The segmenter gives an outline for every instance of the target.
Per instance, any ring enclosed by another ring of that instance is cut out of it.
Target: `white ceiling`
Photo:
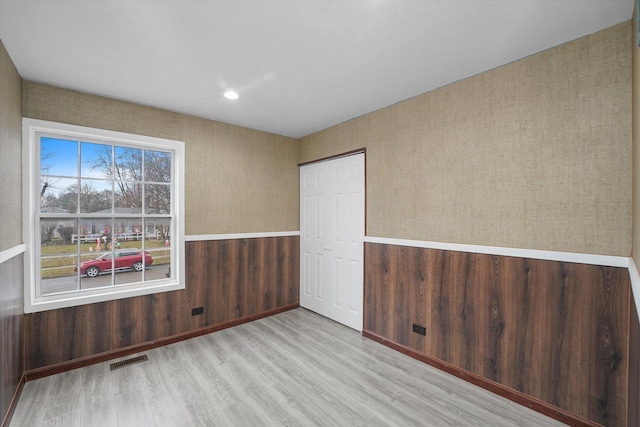
[[[88,1],[0,0],[0,36],[23,79],[143,104],[297,138],[484,71],[631,19],[635,0],[534,0],[312,1],[98,0]],[[229,88],[240,92],[240,99],[231,102],[221,95]]]

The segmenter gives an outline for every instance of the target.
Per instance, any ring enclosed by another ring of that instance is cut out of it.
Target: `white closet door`
[[[363,313],[363,254],[365,189],[364,176],[364,153],[300,166],[300,219],[301,225],[300,248],[300,302],[302,306],[357,330],[362,331]]]

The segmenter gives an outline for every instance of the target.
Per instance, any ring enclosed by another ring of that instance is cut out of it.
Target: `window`
[[[26,246],[25,287],[25,312],[32,312],[179,289],[184,289],[184,146],[182,142],[29,119],[23,119],[24,157],[26,161],[24,185],[25,209],[24,238]]]

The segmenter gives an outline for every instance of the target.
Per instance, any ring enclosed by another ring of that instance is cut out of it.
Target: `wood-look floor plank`
[[[10,427],[55,425],[166,426],[435,426],[560,426],[558,422],[479,388],[363,337],[359,333],[301,308],[204,336],[148,351],[149,361],[110,371],[105,363],[34,381],[26,384]]]
[[[82,371],[77,370],[73,370],[56,375],[52,377],[51,391],[47,400],[47,404],[44,415],[44,420],[46,424],[51,420],[64,418],[63,415],[68,413],[81,414],[81,410],[83,394]],[[52,425],[56,425],[59,421],[52,421]]]
[[[81,370],[83,377],[83,403],[82,408],[81,425],[86,426],[105,427],[117,425],[117,415],[115,409],[115,403],[113,387],[108,366],[104,363],[87,367]]]
[[[45,421],[44,425],[48,427],[82,427],[82,413],[81,409],[77,409],[69,412],[65,412],[58,416],[50,418]]]
[[[45,402],[50,392],[50,387],[53,381],[53,377],[46,377],[38,380],[26,383],[24,386],[14,413],[12,419],[11,426],[36,426],[43,425],[43,420],[47,402]]]
[[[452,393],[446,386],[446,381],[441,382],[446,387],[421,387],[412,381],[417,372],[413,372],[395,363],[395,354],[389,354],[381,348],[362,354],[349,351],[350,341],[342,340],[349,336],[333,335],[331,346],[333,358],[329,359],[322,356],[318,358],[305,354],[305,358],[315,359],[318,363],[314,367],[332,377],[333,383],[344,383],[347,392],[355,389],[360,392],[354,395],[359,401],[353,403],[355,407],[387,405],[387,410],[378,418],[387,420],[387,425],[407,424],[416,425],[424,425],[425,420],[429,420],[437,425],[447,425],[451,413],[455,413],[457,419],[467,419],[465,425],[482,425],[482,415],[487,417],[487,425],[513,425],[499,422],[491,424],[492,412],[481,405],[475,407],[473,413],[452,405],[448,400]],[[322,354],[322,345],[325,341],[308,340],[303,347]],[[449,379],[446,374],[438,372],[442,379]],[[281,331],[284,327],[276,327],[274,333]],[[433,379],[422,377],[428,384]],[[460,400],[467,396],[457,395]],[[323,324],[317,324],[321,328]]]
[[[118,427],[147,427],[156,426],[153,414],[145,395],[144,387],[132,388],[129,392],[117,394],[114,399],[117,416]]]
[[[215,405],[204,404],[211,401],[212,394],[204,388],[199,380],[200,374],[199,370],[191,365],[192,359],[185,352],[185,347],[181,346],[168,346],[164,352],[157,352],[151,361],[151,368],[140,364],[141,368],[153,369],[158,377],[156,382],[157,386],[152,388],[159,393],[155,401],[160,402],[164,400],[160,392],[161,387],[160,383],[164,382],[168,402],[175,402],[175,418],[188,420],[191,425],[216,425],[216,421],[219,417],[219,411]],[[157,416],[158,421],[163,417]]]
[[[350,409],[348,396],[340,396],[339,383],[328,384],[321,370],[314,366],[309,365],[301,366],[290,362],[296,359],[281,346],[277,349],[260,341],[260,334],[251,331],[238,336],[238,345],[241,365],[250,380],[248,387],[256,383],[264,383],[276,388],[275,396],[286,396],[288,400],[293,402],[296,396],[309,394],[307,390],[310,384],[313,388],[313,397],[322,401],[323,405],[328,405],[334,410],[329,413],[320,412],[308,405],[304,406],[296,405],[292,408],[296,414],[303,417],[306,425],[313,419],[320,420],[327,425],[338,425],[348,420],[349,425],[362,425],[363,417]],[[263,406],[258,409],[264,410]]]
[[[165,379],[160,367],[156,360],[151,360],[147,366],[145,366],[147,375],[145,384],[147,389],[147,397],[149,405],[157,426],[171,426],[190,425],[190,418],[182,399],[175,399],[176,391],[172,382]]]
[[[382,380],[375,384],[368,378],[368,372],[361,372],[367,369],[360,358],[354,359],[352,364],[345,356],[349,354],[340,348],[341,342],[335,340],[331,346],[332,351],[329,359],[325,355],[325,349],[322,344],[324,340],[317,341],[307,335],[306,338],[299,337],[296,341],[282,340],[283,345],[279,350],[283,352],[275,355],[277,359],[297,361],[299,357],[292,357],[293,354],[300,353],[304,354],[303,361],[310,361],[312,366],[297,365],[290,365],[287,369],[303,370],[312,368],[315,377],[308,380],[313,381],[317,387],[322,386],[331,390],[331,394],[339,401],[345,403],[350,407],[374,409],[379,405],[387,404],[389,394],[394,394],[384,387],[390,385]],[[360,417],[352,419],[353,425],[363,424],[368,425],[372,420],[371,411],[361,411]],[[394,414],[404,413],[405,421],[409,412],[398,410],[392,405],[385,417],[390,416],[389,420],[393,420]],[[269,330],[264,336],[274,336],[284,329],[284,325]],[[286,357],[286,352],[292,352]],[[359,393],[353,393],[354,388]]]

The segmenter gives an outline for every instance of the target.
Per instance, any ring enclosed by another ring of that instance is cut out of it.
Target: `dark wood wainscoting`
[[[629,374],[628,421],[628,426],[640,426],[640,323],[638,317],[637,307],[632,297],[631,304],[629,342]]]
[[[239,319],[250,319],[254,316],[299,304],[299,236],[186,242],[186,289],[182,290],[30,314],[25,316],[26,342],[26,367],[27,371],[103,354],[118,354],[116,350],[129,348],[156,341],[167,342],[167,338],[179,336],[188,338],[190,333],[211,330],[220,325],[232,325]],[[203,314],[192,316],[192,308],[203,307]]]
[[[20,392],[23,381],[24,361],[23,343],[23,255],[19,254],[0,264],[0,394],[0,425],[7,425]]]
[[[630,279],[627,269],[581,264],[368,243],[365,247],[365,331],[449,364],[589,420],[608,426],[627,426],[629,364]],[[411,331],[414,323],[426,328],[426,336]]]

